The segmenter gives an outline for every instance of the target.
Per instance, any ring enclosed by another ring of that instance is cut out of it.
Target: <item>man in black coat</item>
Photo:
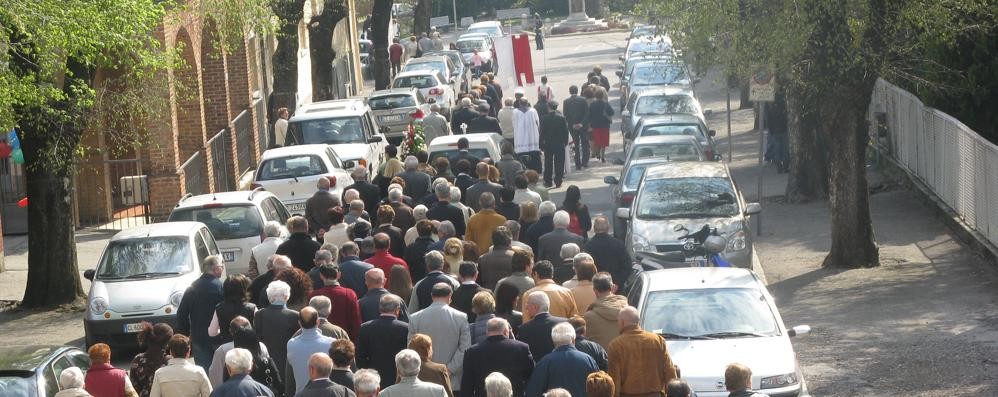
[[[347,190],[353,189],[357,191],[365,205],[365,210],[369,214],[376,214],[380,200],[380,188],[376,185],[368,181],[368,173],[366,167],[361,165],[356,165],[351,174],[354,183],[346,187],[343,191],[344,195]],[[341,197],[341,202],[345,202],[345,198]]]
[[[561,187],[565,163],[566,148],[569,138],[568,126],[565,117],[560,114],[557,110],[557,102],[547,102],[550,110],[540,118],[540,147],[544,153],[544,183],[546,187],[552,187],[552,169],[554,174],[553,177],[554,184],[557,188]]]
[[[386,276],[382,270],[377,268],[369,269],[365,274],[365,282],[367,289],[366,293],[358,301],[361,313],[361,320],[365,323],[377,319],[381,316],[380,307],[381,298],[391,293],[385,288]],[[408,322],[407,309],[405,302],[400,302],[401,309],[398,315],[398,320],[404,322]]]
[[[514,396],[521,396],[534,369],[534,361],[529,347],[526,343],[510,338],[510,325],[504,318],[495,318],[488,321],[487,326],[487,339],[469,348],[465,353],[463,364],[463,371],[461,389],[461,397],[486,397],[485,385],[485,378],[493,372],[499,372],[508,378],[512,386]]]
[[[571,134],[575,152],[574,157],[574,161],[577,170],[588,166],[589,155],[590,151],[589,134],[588,129],[585,123],[588,113],[589,104],[584,98],[578,95],[579,91],[578,86],[572,85],[569,89],[570,97],[563,100],[563,112]]]
[[[190,285],[184,294],[177,311],[177,331],[190,336],[192,353],[196,364],[207,371],[211,363],[214,351],[218,346],[218,339],[208,335],[208,327],[211,323],[215,312],[215,306],[223,300],[221,278],[226,266],[220,256],[208,256],[201,265],[202,275]]]
[[[410,275],[413,280],[417,281],[422,279],[427,273],[426,265],[424,257],[426,253],[430,251],[430,245],[434,243],[432,236],[434,229],[432,222],[424,219],[416,223],[416,229],[418,236],[413,243],[406,247],[403,258],[409,266]]]
[[[475,170],[478,180],[476,183],[469,187],[462,197],[463,197],[465,204],[476,211],[481,211],[480,198],[484,192],[492,193],[494,197],[498,197],[504,185],[492,182],[489,179],[490,166],[485,163],[477,163]]]
[[[305,208],[305,216],[309,223],[309,234],[315,235],[320,230],[327,230],[332,224],[329,218],[329,210],[334,207],[341,206],[340,198],[336,196],[329,191],[331,186],[329,178],[320,178],[317,182],[317,191],[306,201]]]
[[[527,343],[534,360],[538,362],[546,355],[553,351],[554,347],[551,333],[554,326],[560,323],[567,322],[566,318],[552,316],[549,312],[550,299],[544,292],[536,291],[529,295],[523,305],[525,315],[530,314],[531,320],[521,325],[516,335],[519,340]]]
[[[475,184],[477,180],[470,175],[472,167],[472,165],[467,159],[462,159],[457,162],[456,169],[456,175],[454,183],[460,190],[462,195],[463,201],[467,201],[465,195],[468,188]]]
[[[594,258],[598,271],[610,273],[614,280],[621,286],[630,277],[632,260],[629,252],[622,241],[610,235],[610,224],[606,217],[600,216],[593,220],[593,228],[595,235],[585,244],[585,250]]]
[[[453,293],[450,306],[466,314],[469,323],[474,323],[477,316],[472,310],[472,301],[477,292],[488,291],[476,282],[478,275],[478,267],[475,262],[465,261],[459,265],[459,280],[461,284]]]
[[[397,319],[401,309],[401,300],[393,295],[384,295],[379,302],[379,318],[362,324],[356,346],[356,361],[358,367],[376,369],[381,376],[381,388],[383,389],[394,384],[396,379],[395,354],[406,348],[408,340],[408,324]]]
[[[287,221],[289,231],[291,234],[287,240],[279,245],[275,254],[284,255],[290,258],[294,266],[307,273],[313,266],[314,262],[315,252],[321,248],[321,244],[314,240],[308,233],[308,222],[303,216],[294,216]]]
[[[404,231],[398,227],[394,226],[395,210],[389,205],[386,204],[379,207],[377,213],[377,220],[379,224],[372,232],[372,234],[384,233],[390,238],[390,253],[394,256],[400,258],[403,256],[405,248],[404,237]]]
[[[451,128],[452,134],[457,135],[464,134],[464,130],[461,127],[462,124],[466,124],[471,120],[477,117],[478,113],[470,107],[473,106],[471,98],[466,97],[461,99],[460,108],[454,111],[451,117]]]
[[[295,394],[295,397],[343,397],[354,396],[353,391],[342,385],[333,382],[330,378],[334,364],[331,358],[325,353],[315,353],[308,360],[309,381],[299,393]]]
[[[477,165],[481,160],[469,153],[469,148],[470,144],[467,138],[462,137],[458,139],[457,143],[458,153],[448,159],[451,169],[451,173],[458,174],[457,164],[462,160],[468,161],[469,165]]]
[[[478,109],[479,115],[473,119],[469,120],[467,123],[468,126],[467,133],[489,133],[491,132],[498,133],[502,132],[499,122],[495,117],[491,117],[489,113],[491,108],[489,104],[483,104],[478,104]]]
[[[430,193],[430,188],[432,181],[430,176],[424,172],[418,171],[419,161],[415,156],[407,156],[404,163],[405,171],[397,175],[405,181],[405,185],[403,189],[403,194],[410,197],[415,201],[419,202]]]
[[[457,238],[465,235],[466,226],[463,211],[456,206],[450,204],[450,186],[444,183],[440,183],[434,189],[438,202],[431,207],[427,212],[427,218],[431,220],[444,221],[450,221],[454,226]]]

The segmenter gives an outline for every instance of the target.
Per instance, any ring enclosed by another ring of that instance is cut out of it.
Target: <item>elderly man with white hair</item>
[[[464,216],[465,226],[469,222],[470,218],[477,212],[472,208],[466,205],[462,201],[462,194],[460,188],[456,186],[451,186],[450,196],[451,200],[451,204],[459,208]]]
[[[414,226],[406,230],[403,239],[407,247],[413,244],[413,243],[419,236],[418,231],[416,228],[415,224],[422,220],[427,220],[426,214],[428,209],[425,205],[421,204],[413,207],[412,211]],[[437,235],[432,233],[431,237],[433,241],[437,241]],[[436,227],[435,223],[434,227]]]
[[[579,245],[574,243],[566,243],[561,246],[560,251],[560,255],[561,260],[557,262],[553,262],[554,268],[554,274],[553,279],[555,283],[562,284],[570,280],[572,280],[575,275],[574,264],[574,257],[581,252]]]
[[[546,355],[550,353],[554,348],[551,337],[551,331],[557,324],[568,323],[567,318],[555,316],[550,313],[550,299],[547,294],[539,291],[525,293],[523,308],[525,317],[528,313],[532,319],[522,324],[516,334],[517,339],[528,344],[534,360],[538,362]]]
[[[562,388],[568,391],[570,395],[581,396],[586,396],[586,380],[589,374],[599,371],[597,364],[590,356],[577,350],[574,345],[576,336],[574,328],[569,323],[560,323],[551,330],[550,337],[556,347],[551,353],[546,355],[537,363],[526,390],[525,396],[541,396],[544,391],[556,388]]]
[[[537,260],[549,260],[552,264],[561,263],[563,258],[561,254],[562,247],[566,244],[573,243],[577,248],[585,243],[584,239],[580,236],[567,230],[570,220],[570,216],[566,211],[560,210],[555,213],[552,219],[554,229],[550,232],[543,235],[538,239],[537,252]],[[559,281],[556,276],[555,281],[558,283],[566,281],[572,277],[567,278]]]
[[[211,392],[211,397],[274,397],[273,392],[266,386],[253,379],[250,375],[253,365],[253,357],[251,352],[242,348],[236,348],[226,353],[225,364],[230,378]]]
[[[430,143],[435,138],[442,136],[450,135],[451,133],[450,125],[445,117],[439,113],[441,109],[439,104],[434,103],[430,105],[430,113],[422,118],[422,123],[425,142]]]
[[[544,235],[554,230],[553,217],[557,210],[557,206],[552,201],[544,201],[538,207],[538,220],[527,229],[523,242],[532,247],[536,260],[543,259],[539,257],[539,239]]]
[[[404,195],[412,198],[415,202],[419,202],[430,193],[430,189],[432,178],[427,174],[418,170],[419,165],[419,161],[415,156],[409,155],[404,160],[404,171],[398,175],[405,183],[403,190]],[[424,127],[425,125],[425,117],[424,119]],[[430,142],[428,139],[426,142]]]
[[[267,348],[278,369],[284,371],[287,359],[287,343],[300,327],[298,323],[299,312],[286,308],[286,302],[290,298],[291,290],[289,285],[282,281],[274,281],[269,284],[265,292],[271,304],[257,311],[254,316],[253,326],[258,336]],[[275,259],[275,265],[279,262]]]
[[[371,369],[359,369],[354,375],[353,379],[355,392],[357,397],[373,397],[377,396],[380,390],[380,382],[381,378],[378,372]]]
[[[349,339],[349,335],[346,330],[328,321],[328,317],[332,310],[332,301],[327,297],[323,295],[312,296],[307,306],[313,309],[318,313],[318,331],[324,336],[336,339]],[[300,328],[293,336],[294,337],[301,335],[302,331]]]
[[[436,384],[422,381],[417,378],[421,365],[421,359],[419,355],[416,351],[409,349],[404,349],[395,355],[395,360],[397,371],[401,379],[398,383],[386,388],[380,392],[379,396],[384,397],[448,397],[444,387]]]
[[[344,189],[353,189],[357,191],[361,199],[364,203],[365,210],[370,214],[376,213],[380,197],[380,188],[375,184],[368,181],[368,169],[363,165],[356,165],[351,172],[351,177],[355,182]],[[341,202],[347,202],[345,199]]]
[[[63,370],[59,376],[59,382],[62,390],[55,394],[55,397],[92,397],[84,388],[85,384],[84,385],[85,376],[79,368],[75,367],[70,367]]]
[[[438,183],[434,185],[434,192],[437,198],[437,203],[430,208],[427,213],[428,219],[442,221],[450,221],[454,226],[457,236],[462,236],[465,234],[466,218],[466,212],[454,204],[460,202],[452,199],[452,188],[447,184]]]
[[[478,112],[472,108],[474,103],[470,97],[461,98],[459,109],[452,110],[450,125],[451,131],[455,134],[463,134],[462,124],[466,124],[470,121],[478,116]]]
[[[388,192],[387,203],[396,212],[391,225],[399,228],[402,233],[415,225],[415,220],[413,214],[413,208],[405,202],[406,200],[403,189],[398,184],[393,184],[389,186]]]
[[[260,265],[264,265],[265,269],[269,270],[273,267],[270,259],[276,252],[279,245],[284,242],[283,237],[286,233],[283,226],[278,221],[267,221],[263,228],[265,239],[260,243],[252,248],[247,276],[251,279],[257,278],[260,274]]]
[[[513,392],[512,387],[509,379],[500,372],[493,372],[486,377],[485,384],[486,397],[513,397]]]

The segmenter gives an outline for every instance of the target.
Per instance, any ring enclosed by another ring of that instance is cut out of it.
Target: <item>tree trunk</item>
[[[431,0],[417,0],[413,13],[413,26],[412,30],[413,34],[418,34],[418,32],[429,32],[431,28],[430,20],[432,15]]]
[[[804,93],[797,89],[797,85],[787,84],[786,89],[787,113],[789,152],[789,171],[786,192],[786,198],[788,202],[796,203],[805,202],[826,197],[828,190],[828,164],[826,156],[827,145],[823,143],[818,133],[817,123],[811,102],[804,97]]]
[[[272,115],[276,115],[275,110],[284,106],[293,112],[296,107],[296,96],[298,84],[298,24],[303,17],[304,0],[273,0],[271,4],[272,11],[280,20],[279,32],[276,36],[278,43],[272,58],[273,72],[273,92],[269,101]]]
[[[390,84],[390,67],[388,49],[388,38],[389,24],[391,17],[392,0],[374,0],[372,11],[372,26],[371,39],[373,43],[373,60],[371,65],[373,69],[375,81],[375,89],[380,90],[388,88]]]
[[[819,128],[826,141],[835,143],[827,146],[829,154],[829,198],[832,246],[822,266],[850,268],[870,267],[879,266],[879,252],[875,240],[870,212],[866,170],[867,129],[864,110],[869,102],[871,90],[848,89],[841,95],[828,95],[832,98],[823,98],[818,106]]]
[[[313,101],[320,101],[336,99],[333,75],[333,62],[336,55],[332,47],[332,38],[334,29],[339,21],[345,21],[346,10],[341,6],[342,2],[331,0],[325,0],[323,10],[319,15],[314,15],[309,24],[310,52],[311,58],[312,92]]]

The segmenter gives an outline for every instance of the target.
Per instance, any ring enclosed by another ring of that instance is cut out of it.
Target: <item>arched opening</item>
[[[198,76],[196,71],[197,65],[191,38],[185,29],[181,29],[177,34],[176,45],[179,50],[183,64],[174,71],[174,92],[177,109],[177,129],[178,133],[177,140],[179,161],[181,164],[204,146],[205,136],[202,120],[202,111]]]
[[[200,53],[201,51],[201,77],[204,96],[205,120],[206,131],[209,139],[227,126],[230,117],[228,105],[228,86],[226,80],[225,61],[218,38],[217,30],[213,21],[209,20],[203,25]]]

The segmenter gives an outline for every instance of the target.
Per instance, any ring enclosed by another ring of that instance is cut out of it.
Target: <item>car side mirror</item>
[[[84,278],[88,280],[93,281],[95,274],[95,270],[93,269],[86,269],[83,274]]]
[[[807,325],[799,325],[794,327],[787,332],[790,337],[802,336],[811,333],[811,327]]]
[[[617,208],[615,214],[618,219],[630,219],[631,215],[631,213],[630,208]]]
[[[343,164],[344,169],[350,169],[355,168],[356,164],[355,162],[351,160],[346,160],[348,161],[344,161]]]
[[[622,112],[621,110],[621,117],[629,117],[631,116],[631,112],[627,110],[623,110]]]
[[[623,77],[623,72],[618,70],[619,71],[615,71],[615,74],[619,77]]]
[[[763,211],[762,210],[761,204],[757,203],[749,203],[748,205],[747,203],[745,210],[744,209],[744,214],[748,216],[753,215],[759,214]]]
[[[716,130],[710,130],[709,129],[708,134],[712,137],[716,136]]]
[[[723,160],[723,156],[720,154],[715,154],[714,156],[714,160],[716,161],[720,161]]]
[[[369,137],[366,142],[370,144],[382,142],[383,141],[383,137],[381,136],[372,136],[374,137]],[[386,131],[381,132],[384,133],[388,131]]]
[[[612,185],[618,184],[619,182],[616,177],[612,176],[605,176],[603,180],[605,182],[604,183]]]
[[[626,58],[622,55],[617,58],[621,61],[624,61],[625,59]]]

